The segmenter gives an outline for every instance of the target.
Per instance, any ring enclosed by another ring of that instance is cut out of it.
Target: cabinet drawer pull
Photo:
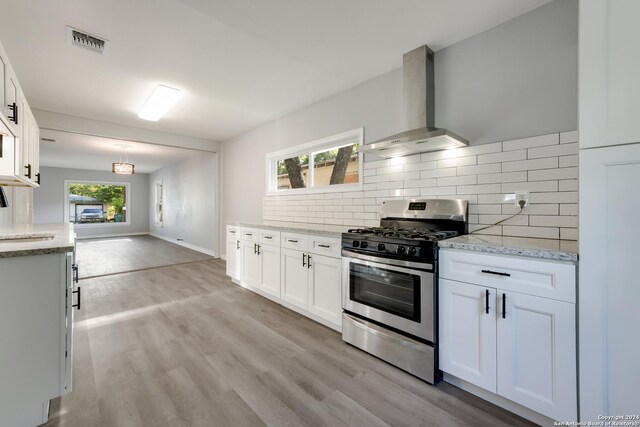
[[[298,243],[298,240],[288,239],[287,240],[288,242],[293,243]]]
[[[76,291],[72,291],[72,293],[74,293],[78,295],[77,304],[71,306],[77,308],[80,312],[81,308],[81,288],[79,285]]]
[[[488,314],[489,314],[490,309],[489,302],[489,298],[490,294],[489,290],[485,290],[485,313]]]
[[[10,121],[13,121],[17,126],[18,122],[18,108],[16,103],[8,104],[9,111],[10,109],[13,114],[7,117]]]
[[[322,244],[318,244],[319,247],[326,248],[330,248],[330,245]]]
[[[245,233],[245,236],[253,236],[253,233]]]
[[[236,231],[234,230],[230,230],[229,233],[232,234],[236,234]]]
[[[512,276],[511,275],[510,273],[500,272],[489,270],[484,270],[484,269],[480,271],[483,273],[484,273],[496,275],[508,277]]]
[[[271,236],[264,236],[265,239],[269,239],[270,240],[274,238]]]
[[[502,295],[502,318],[505,319],[506,317],[506,295],[504,292]]]

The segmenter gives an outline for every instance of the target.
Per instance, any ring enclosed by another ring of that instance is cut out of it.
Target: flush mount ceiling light
[[[138,117],[145,120],[153,121],[157,121],[174,105],[181,95],[180,90],[163,85],[158,85],[153,92],[140,111]]]
[[[122,148],[122,151],[119,162],[112,163],[112,172],[116,174],[121,174],[130,175],[135,173],[135,165],[129,161],[126,149],[127,150],[131,146],[123,145],[117,145]],[[125,160],[123,163],[123,157]]]

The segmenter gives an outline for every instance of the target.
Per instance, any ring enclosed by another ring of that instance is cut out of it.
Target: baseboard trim
[[[212,250],[195,245],[164,236],[153,233],[147,233],[150,235],[157,238],[191,249],[205,254],[213,257],[218,258],[218,255]]]
[[[103,238],[120,237],[133,236],[144,235],[148,235],[151,233],[147,232],[131,232],[129,233],[124,233],[110,234],[100,235],[78,236],[77,237],[78,240],[90,239]],[[77,229],[76,231],[75,229],[76,233],[77,235]]]
[[[542,426],[547,427],[554,426],[554,420],[512,401],[483,389],[475,385],[445,372],[443,375],[443,380],[448,383],[477,396],[526,419]]]

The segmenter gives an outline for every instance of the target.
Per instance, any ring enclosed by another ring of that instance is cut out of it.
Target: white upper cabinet
[[[39,129],[20,86],[4,49],[0,43],[0,134],[2,138],[0,142],[0,184],[4,185],[37,187],[41,179],[39,169]]]
[[[591,0],[580,2],[579,105],[580,149],[640,142],[640,127],[638,120],[640,109],[640,80],[637,73],[640,68],[640,27],[637,20],[640,15],[640,2],[625,0]]]

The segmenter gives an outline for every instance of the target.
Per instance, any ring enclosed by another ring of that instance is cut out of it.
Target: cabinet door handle
[[[294,243],[298,243],[298,240],[288,239],[287,238],[288,242]]]
[[[504,292],[502,295],[502,318],[505,319],[506,317],[506,295]]]
[[[239,250],[240,248],[240,242],[239,240],[235,241],[237,242],[236,249]]]
[[[318,244],[319,247],[326,248],[330,248],[330,245],[322,244]]]
[[[257,255],[260,255],[261,253],[260,251],[261,247],[258,243],[257,248]]]
[[[484,273],[496,275],[508,277],[512,276],[511,275],[511,274],[503,272],[499,272],[490,270],[484,270],[484,269],[480,271],[483,273]]]
[[[79,281],[79,269],[78,264],[74,264],[76,263],[72,264],[73,278],[72,277],[73,282],[78,283]]]
[[[312,259],[311,255],[307,255],[307,267],[308,269],[311,268],[311,257]]]
[[[81,288],[79,285],[77,289],[78,290],[71,292],[77,294],[78,296],[77,304],[71,306],[77,308],[80,312],[81,308]]]
[[[257,254],[257,244],[254,243],[254,254]]]
[[[302,266],[305,267],[306,265],[306,259],[307,255],[303,253],[303,257]]]
[[[40,173],[36,173],[35,175],[36,179],[36,182],[37,184],[41,184],[40,177]]]
[[[489,302],[489,298],[490,294],[489,290],[485,290],[485,313],[488,314],[489,314],[490,309]]]
[[[18,108],[16,103],[8,104],[9,111],[10,109],[13,115],[6,117],[11,121],[12,121],[16,124],[18,124]]]
[[[24,167],[27,169],[27,173],[24,175],[28,178],[31,179],[32,172],[32,168],[31,164],[29,164]]]

